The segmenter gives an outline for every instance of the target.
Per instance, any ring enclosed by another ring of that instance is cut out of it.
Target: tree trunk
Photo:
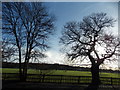
[[[23,81],[26,81],[27,77],[27,70],[30,57],[30,53],[29,55],[27,52],[24,64],[23,73]]]
[[[19,62],[19,76],[21,82],[23,78],[22,68],[21,63],[21,62]]]
[[[24,62],[23,75],[23,79],[21,80],[26,81],[27,77],[27,64],[28,63]]]
[[[31,51],[32,49],[31,49],[31,46],[30,49],[28,47],[27,45],[26,56],[25,57],[24,67],[23,67],[23,81],[26,81],[27,78],[27,68],[28,68],[29,60],[30,60],[30,54],[31,54]],[[29,50],[28,50],[29,49]]]
[[[91,66],[91,70],[92,78],[91,84],[84,90],[93,90],[91,89],[96,90],[98,89],[101,82],[100,80],[99,73],[99,65],[95,64]]]
[[[91,84],[95,85],[99,85],[100,83],[99,70],[99,65],[95,65],[97,64],[93,65],[92,64],[91,70],[92,76],[92,80]]]
[[[19,46],[19,77],[21,82],[23,78],[22,68],[21,61],[21,48]]]

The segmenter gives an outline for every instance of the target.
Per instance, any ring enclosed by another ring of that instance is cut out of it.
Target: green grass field
[[[79,71],[65,70],[42,70],[28,69],[28,74],[38,74],[42,73],[40,74],[53,75],[64,75],[77,76],[91,76],[91,72],[87,71]],[[119,78],[120,74],[119,72],[119,74],[117,73],[110,73],[100,72],[100,77],[106,77]],[[19,71],[19,69],[13,68],[3,68],[2,71],[2,73],[18,73]]]
[[[74,77],[74,78],[71,76],[81,76],[82,78],[80,79],[80,83],[89,83],[91,82],[91,78],[87,79],[85,79],[87,78],[82,76],[91,76],[91,72],[89,71],[81,71],[65,70],[40,70],[32,69],[28,69],[28,74],[36,74],[32,76],[31,75],[27,77],[27,81],[41,81],[41,77],[42,78],[40,74],[44,74],[46,75],[45,78],[44,82],[49,82],[49,81],[51,82],[66,82],[64,83],[69,82],[76,83],[78,82],[78,78],[80,77]],[[4,80],[14,80],[19,79],[19,76],[18,74],[6,74],[9,73],[19,73],[19,69],[15,68],[2,68],[4,69],[0,69],[1,72],[4,73],[2,77]],[[119,78],[120,78],[119,75],[120,77],[120,72],[119,74],[117,73],[110,73],[100,72],[100,77],[107,77],[105,78],[101,78],[102,82],[105,84],[111,84],[111,78],[117,78],[112,80],[114,81],[113,84],[118,84],[120,83],[119,81],[120,79],[116,79]],[[52,76],[54,75],[60,75],[58,76]],[[48,75],[53,75],[51,76],[46,76]],[[61,75],[62,77],[62,81],[61,80]],[[18,78],[16,78],[17,76]]]

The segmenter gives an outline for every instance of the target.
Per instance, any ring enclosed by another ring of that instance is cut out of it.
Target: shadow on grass
[[[86,90],[98,90],[99,86],[99,85],[90,84],[87,88],[83,89]]]
[[[90,83],[89,87],[87,84],[82,85],[84,84],[71,84],[57,83],[45,83],[31,82],[26,82],[12,81],[3,81],[2,85],[2,87],[3,85],[2,90],[46,90],[44,89],[49,90],[118,90],[120,89],[115,87],[114,89],[111,85],[107,86],[106,85],[104,86],[105,85],[100,85],[100,87],[95,85],[91,85]]]

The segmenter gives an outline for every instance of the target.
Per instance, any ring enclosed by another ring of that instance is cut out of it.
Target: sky
[[[107,13],[107,15],[116,19],[117,21],[118,19],[118,6],[117,2],[44,2],[44,4],[47,8],[47,10],[48,10],[50,14],[52,14],[56,17],[55,26],[55,30],[54,34],[50,36],[49,40],[48,42],[50,47],[52,47],[45,52],[48,56],[47,58],[41,59],[41,62],[44,63],[50,63],[54,64],[52,63],[64,64],[68,64],[68,62],[66,62],[66,57],[61,51],[61,44],[59,43],[61,35],[61,31],[63,28],[63,27],[67,22],[72,21],[78,21],[78,22],[82,21],[83,17],[86,16],[87,16],[93,13],[97,13],[102,12]],[[118,34],[118,23],[116,22],[115,26],[112,30],[112,31],[114,34]],[[84,65],[84,63],[87,63],[85,62],[81,63]],[[113,66],[116,67],[116,65]],[[1,34],[0,36],[1,38]]]
[[[83,18],[85,16],[87,16],[93,13],[97,13],[102,12],[107,13],[107,15],[116,19],[117,21],[118,19],[118,6],[117,2],[45,2],[44,4],[48,9],[49,13],[50,13],[54,15],[55,15],[56,19],[55,24],[55,31],[54,35],[51,36],[49,40],[49,42],[51,47],[47,52],[46,50],[46,55],[47,53],[48,57],[42,60],[43,62],[48,63],[52,63],[67,64],[67,62],[65,60],[64,56],[62,52],[60,52],[61,46],[61,44],[59,44],[59,40],[61,39],[59,39],[61,36],[61,31],[63,28],[63,27],[67,22],[72,21],[76,21],[80,22]],[[111,32],[115,34],[118,34],[118,24],[116,21],[116,25],[115,23],[114,27]]]

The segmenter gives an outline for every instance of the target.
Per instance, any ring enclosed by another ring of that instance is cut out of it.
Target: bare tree
[[[8,2],[2,4],[2,6],[3,10],[2,8],[2,25],[3,23],[2,27],[3,31],[2,29],[3,35],[3,40],[5,40],[9,41],[9,44],[12,44],[18,48],[19,63],[19,67],[20,79],[22,79],[22,73],[21,60],[22,54],[21,49],[23,42],[23,35],[25,34],[22,34],[24,30],[23,28],[23,24],[21,22],[19,15],[16,10],[16,6],[15,8],[14,3],[10,2],[12,3],[6,3]]]
[[[22,75],[23,75],[22,79],[25,80],[26,80],[27,74],[27,68],[29,61],[33,55],[32,52],[36,49],[40,52],[39,54],[43,55],[42,52],[43,51],[50,47],[48,46],[46,41],[48,40],[50,33],[51,35],[54,29],[54,24],[55,18],[47,12],[46,8],[45,7],[42,3],[28,2],[6,2],[8,3],[3,3],[3,33],[5,34],[4,38],[6,38],[6,36],[10,36],[11,34],[11,40],[17,47],[19,51],[19,63],[21,63],[22,51],[23,48],[25,52],[24,61],[24,65]]]
[[[90,15],[83,18],[83,19],[80,23],[78,22],[68,22],[64,27],[64,31],[63,29],[62,36],[60,42],[61,43],[67,46],[68,46],[67,56],[72,60],[78,59],[80,57],[85,57],[89,59],[91,63],[92,83],[91,81],[91,83],[90,87],[94,86],[98,87],[100,83],[99,74],[99,66],[106,60],[112,60],[112,56],[113,58],[118,53],[117,49],[120,44],[118,38],[111,34],[106,32],[106,30],[109,30],[111,26],[112,27],[116,20],[115,20],[112,18],[108,17],[106,13],[94,13]],[[98,51],[98,48],[100,48],[104,51]]]

